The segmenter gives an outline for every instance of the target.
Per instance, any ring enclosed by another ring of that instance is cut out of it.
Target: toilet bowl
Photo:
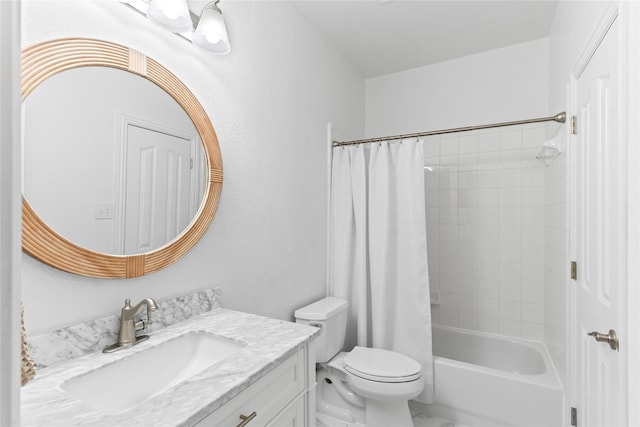
[[[295,311],[296,321],[321,328],[321,332],[316,341],[318,397],[317,406],[318,416],[325,424],[330,425],[332,419],[336,421],[335,425],[378,427],[413,427],[407,401],[421,394],[424,387],[421,365],[416,361],[402,354],[388,350],[356,346],[349,352],[342,351],[346,326],[347,301],[332,297],[328,297]]]

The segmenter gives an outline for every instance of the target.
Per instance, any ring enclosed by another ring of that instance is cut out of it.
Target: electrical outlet
[[[113,219],[113,203],[107,202],[97,202],[95,210],[94,218],[98,220],[109,219]]]

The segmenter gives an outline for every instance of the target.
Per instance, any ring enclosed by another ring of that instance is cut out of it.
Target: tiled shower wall
[[[425,178],[430,285],[432,292],[432,316],[434,323],[538,340],[544,339],[545,186],[545,164],[535,158],[545,140],[546,128],[544,124],[525,125],[429,137],[425,139]]]

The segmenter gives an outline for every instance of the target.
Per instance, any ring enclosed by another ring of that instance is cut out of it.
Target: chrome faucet
[[[136,331],[142,330],[152,323],[151,312],[157,310],[157,304],[152,298],[146,298],[131,308],[130,299],[126,299],[123,307],[121,311],[120,328],[118,335],[118,340],[115,344],[108,346],[103,349],[103,353],[108,353],[133,346],[149,338],[149,335],[144,335],[136,336]],[[146,321],[142,319],[136,322],[135,317],[141,310],[146,305],[147,317]]]

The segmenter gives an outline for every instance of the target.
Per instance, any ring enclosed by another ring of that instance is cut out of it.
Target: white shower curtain
[[[339,147],[333,150],[331,217],[331,290],[333,295],[347,299],[350,303],[347,347],[358,345],[389,349],[410,356],[422,364],[426,385],[425,390],[416,400],[431,402],[433,395],[433,379],[431,337],[431,323],[427,259],[422,140],[411,140]]]

